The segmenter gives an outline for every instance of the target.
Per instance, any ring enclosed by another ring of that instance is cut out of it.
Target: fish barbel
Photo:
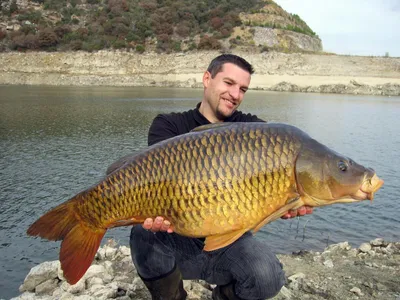
[[[283,124],[255,123],[222,123],[202,126],[189,133],[160,142],[139,153],[123,159],[113,166],[110,173],[103,180],[49,211],[30,226],[27,233],[32,236],[38,236],[50,240],[61,240],[60,261],[64,276],[70,284],[75,284],[84,274],[89,267],[107,229],[112,227],[139,224],[149,217],[161,216],[170,221],[176,233],[190,237],[206,237],[204,251],[211,251],[231,244],[248,230],[258,231],[263,225],[279,218],[289,210],[305,205],[314,207],[338,203],[355,202],[373,198],[376,191],[384,184],[372,169],[366,168],[321,144],[296,127]]]

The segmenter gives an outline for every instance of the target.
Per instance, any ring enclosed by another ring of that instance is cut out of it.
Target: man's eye
[[[232,83],[227,81],[224,82],[228,85],[232,85]]]

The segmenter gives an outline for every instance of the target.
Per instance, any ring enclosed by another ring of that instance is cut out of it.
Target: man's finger
[[[144,229],[149,230],[152,228],[153,223],[153,219],[151,218],[147,218],[144,222],[142,226],[143,226]]]
[[[297,215],[297,211],[298,213],[297,209],[292,209],[294,210],[290,210],[289,213],[291,218],[298,216]]]
[[[297,209],[297,215],[302,216],[304,216],[306,214],[307,210],[305,206],[303,206]]]
[[[156,232],[160,231],[163,223],[163,218],[161,217],[156,217],[152,226],[151,231]]]
[[[170,223],[169,221],[165,220],[163,221],[165,222],[163,222],[160,230],[166,232],[164,231],[168,231],[168,228],[169,230],[171,224]]]

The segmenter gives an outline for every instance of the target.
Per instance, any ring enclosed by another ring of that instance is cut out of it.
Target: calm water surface
[[[0,298],[9,298],[18,294],[18,289],[30,268],[44,261],[58,259],[59,242],[52,242],[28,237],[25,232],[29,225],[46,211],[100,180],[108,166],[118,158],[147,146],[147,130],[153,118],[159,113],[191,109],[201,100],[202,90],[154,88],[104,88],[0,86]],[[257,235],[279,253],[288,253],[302,249],[320,250],[329,244],[347,240],[354,246],[377,237],[398,241],[400,237],[399,199],[400,141],[400,98],[286,93],[274,93],[249,90],[241,109],[269,121],[289,123],[299,127],[321,142],[360,163],[374,168],[385,181],[385,185],[377,194],[374,203],[340,204],[318,209],[312,215],[293,220],[279,220],[264,227]],[[104,240],[115,238],[122,244],[128,244],[130,230],[126,227],[108,231]]]

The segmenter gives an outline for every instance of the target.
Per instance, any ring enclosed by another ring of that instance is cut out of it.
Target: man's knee
[[[264,252],[262,257],[253,260],[249,259],[244,274],[240,275],[235,286],[235,292],[240,298],[247,299],[268,299],[273,297],[278,294],[285,282],[285,275],[282,264],[280,262],[277,257],[270,252]]]
[[[239,297],[242,295],[244,299],[268,299],[273,297],[277,295],[285,283],[285,274],[283,270],[280,261],[274,266],[272,270],[261,268],[253,269],[253,272],[251,272],[245,282],[243,282],[241,286],[239,291],[236,291]],[[246,289],[247,286],[250,289]]]

